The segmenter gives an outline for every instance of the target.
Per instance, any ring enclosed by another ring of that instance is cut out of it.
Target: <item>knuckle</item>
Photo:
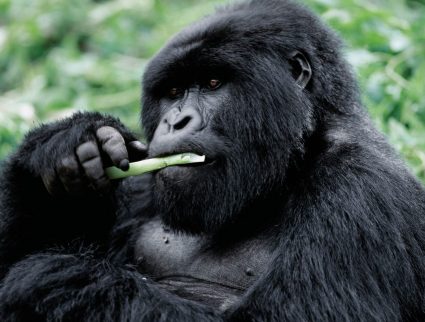
[[[99,150],[97,144],[93,141],[88,141],[84,143],[83,143],[77,147],[76,152],[77,155],[80,161],[83,163],[99,158]]]
[[[100,141],[107,141],[115,137],[121,137],[121,136],[120,132],[116,129],[110,126],[102,126],[96,131],[96,135]]]
[[[61,176],[73,176],[78,174],[78,164],[74,158],[72,157],[66,157],[60,160],[57,170]]]
[[[105,146],[109,146],[113,147],[121,145],[124,145],[124,138],[119,134],[114,136],[109,137],[106,141],[104,141],[103,145]]]
[[[82,162],[82,166],[86,169],[90,169],[101,168],[102,166],[102,164],[101,159],[99,155],[96,155],[91,158],[87,159]]]
[[[128,154],[127,149],[123,140],[121,141],[115,140],[111,140],[103,145],[103,149],[109,156],[113,161],[118,161],[122,159],[128,158]]]
[[[100,162],[90,161],[83,165],[85,174],[90,181],[95,180],[96,180],[104,175],[104,171],[102,166]]]

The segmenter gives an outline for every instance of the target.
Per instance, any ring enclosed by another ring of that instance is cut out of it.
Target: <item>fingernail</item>
[[[120,169],[124,171],[127,171],[129,168],[129,160],[125,159],[124,159],[120,162],[119,167]]]

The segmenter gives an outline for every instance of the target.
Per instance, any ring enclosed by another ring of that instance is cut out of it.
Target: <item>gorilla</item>
[[[309,10],[289,0],[252,0],[224,7],[180,32],[152,59],[145,72],[143,81],[142,122],[147,144],[143,144],[118,119],[97,113],[86,112],[33,129],[4,164],[1,177],[0,238],[0,321],[414,321],[425,320],[425,190],[373,125],[360,100],[356,81],[342,55],[338,38]],[[151,174],[113,181],[106,177],[104,168],[113,164],[126,171],[131,161],[173,154],[190,151],[207,157],[203,164],[169,167]]]

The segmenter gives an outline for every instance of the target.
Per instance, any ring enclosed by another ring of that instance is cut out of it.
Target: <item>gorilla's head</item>
[[[316,17],[303,7],[284,0],[258,0],[221,9],[177,34],[151,61],[145,73],[142,120],[149,145],[149,153],[151,157],[187,152],[206,155],[207,163],[195,166],[172,167],[159,171],[155,176],[154,200],[166,223],[175,228],[195,232],[213,232],[249,216],[249,210],[281,194],[283,199],[288,183],[288,175],[293,175],[302,162],[306,151],[306,142],[319,129],[324,118],[331,113],[347,113],[346,108],[352,106],[357,97],[350,71],[340,57],[338,40]]]

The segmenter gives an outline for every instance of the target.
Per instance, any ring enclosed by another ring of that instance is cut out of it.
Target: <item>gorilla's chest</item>
[[[272,246],[266,236],[259,236],[239,242],[229,247],[218,246],[208,238],[174,233],[164,228],[159,219],[154,219],[146,224],[141,228],[135,251],[135,257],[138,264],[139,271],[155,280],[160,286],[182,297],[224,309],[238,299],[258,278],[267,269],[272,257]]]

